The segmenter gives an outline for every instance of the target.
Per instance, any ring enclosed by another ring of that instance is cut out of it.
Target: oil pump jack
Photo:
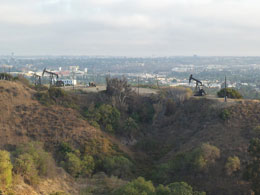
[[[44,75],[45,74],[49,74],[50,82],[50,87],[53,86],[58,86],[56,87],[64,86],[64,82],[60,80],[57,79],[59,78],[58,74],[55,73],[50,71],[47,71],[45,67],[42,74],[42,78]],[[55,79],[56,76],[56,81]]]
[[[189,78],[189,85],[193,79],[196,83],[195,92],[194,91],[194,96],[202,96],[206,95],[206,93],[202,87],[203,87],[203,85],[201,81],[192,77],[194,76],[191,74]]]
[[[33,74],[34,80],[35,87],[36,86],[40,86],[41,84],[41,76],[36,74],[36,73]]]

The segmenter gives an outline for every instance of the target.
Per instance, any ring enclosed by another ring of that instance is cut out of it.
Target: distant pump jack
[[[43,77],[45,73],[49,74],[50,82],[50,87],[53,86],[59,87],[64,86],[64,82],[60,80],[57,79],[59,78],[58,74],[55,73],[50,71],[47,71],[45,67],[42,74],[42,78]],[[56,80],[54,79],[56,76]]]
[[[203,87],[203,85],[201,81],[192,77],[194,76],[191,74],[189,78],[189,84],[190,84],[192,80],[196,81],[196,85],[195,89],[194,96],[202,96],[206,95],[206,93],[202,87]]]

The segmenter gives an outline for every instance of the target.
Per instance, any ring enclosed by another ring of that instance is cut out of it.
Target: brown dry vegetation
[[[18,81],[0,81],[0,149],[5,149],[9,150],[14,148],[17,144],[33,141],[38,141],[43,142],[48,151],[54,152],[54,148],[61,142],[65,142],[69,143],[77,149],[81,149],[94,142],[98,148],[100,154],[104,153],[106,154],[115,153],[114,149],[112,148],[113,144],[108,136],[101,131],[89,125],[87,121],[83,119],[79,112],[70,108],[65,108],[57,105],[45,106],[41,104],[36,100],[34,98],[35,91]],[[14,189],[16,194],[47,194],[57,191],[64,191],[73,194],[77,194],[79,191],[79,185],[74,182],[73,178],[59,168],[56,171],[57,177],[45,180],[41,180],[35,189],[28,185],[22,182],[18,182]]]

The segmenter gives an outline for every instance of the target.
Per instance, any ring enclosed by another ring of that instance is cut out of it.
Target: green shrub
[[[87,176],[91,175],[91,174],[93,171],[95,167],[95,165],[93,157],[89,155],[85,155],[82,160],[81,163],[81,173],[83,176]]]
[[[68,172],[69,173],[74,177],[78,177],[81,173],[81,162],[80,158],[73,153],[67,153],[65,159],[63,166]]]
[[[192,187],[185,182],[178,182],[170,183],[169,185],[165,186],[161,184],[156,188],[154,186],[152,182],[151,181],[147,181],[143,178],[142,177],[138,177],[138,178],[117,189],[116,189],[110,194],[115,195],[165,195],[206,195],[206,193],[204,192],[193,191]]]
[[[225,168],[227,175],[230,175],[234,172],[239,170],[240,168],[240,159],[236,156],[232,157],[228,157],[227,161],[225,165]]]
[[[10,187],[12,183],[12,168],[13,168],[12,164],[10,160],[10,153],[4,150],[0,150],[0,190],[4,190],[3,191]]]
[[[92,123],[95,127],[99,127],[99,126],[104,130],[111,133],[114,133],[118,127],[119,122],[120,118],[120,112],[114,107],[110,105],[104,104],[100,106],[95,108],[89,108],[85,113],[86,118],[89,119],[90,123],[91,125]]]
[[[60,156],[61,156],[61,159],[64,159],[67,153],[70,153],[75,151],[75,150],[69,143],[65,142],[60,142],[62,143],[59,143],[57,151]]]
[[[259,136],[260,134],[260,125],[258,125],[254,127],[253,130],[254,134],[257,136]]]
[[[188,172],[201,171],[205,170],[208,166],[214,163],[216,159],[220,158],[220,150],[216,147],[206,143],[203,143],[202,145],[190,151],[183,153],[178,154],[169,164],[169,166],[170,170],[175,171],[181,171]]]
[[[170,195],[171,193],[171,191],[169,187],[167,186],[165,186],[161,184],[159,184],[156,188],[156,195]]]
[[[79,150],[75,150],[72,146],[65,142],[61,142],[58,147],[57,150],[56,155],[58,160],[63,168],[74,177],[84,176],[88,176],[91,175],[95,167],[95,163],[93,157],[90,155],[85,154],[81,154]]]
[[[168,181],[169,177],[169,173],[172,167],[171,167],[170,163],[165,163],[158,165],[158,166],[153,169],[152,168],[151,174],[152,180],[158,183],[162,182],[163,180],[164,182]]]
[[[172,195],[192,195],[193,193],[192,187],[186,183],[184,182],[174,182],[176,183],[172,183],[168,185],[168,187],[170,190]]]
[[[124,121],[123,131],[124,131],[123,133],[127,135],[132,135],[137,131],[138,127],[138,125],[133,118],[130,117],[128,118]]]
[[[223,109],[219,116],[222,120],[228,120],[231,116],[231,114],[229,110],[228,109],[224,109],[224,111]]]
[[[35,162],[32,155],[31,155],[27,153],[23,153],[25,154],[21,154],[15,159],[14,166],[14,172],[17,174],[19,174],[24,177],[25,182],[31,184],[29,185],[34,185],[38,183],[39,180],[38,171],[36,167]]]
[[[41,176],[53,176],[55,173],[55,167],[54,162],[50,154],[44,151],[43,146],[43,144],[38,142],[30,142],[28,143],[22,144],[17,146],[16,150],[13,152],[14,156],[14,172],[19,175],[23,176],[25,182],[31,184],[29,185],[34,185],[38,183],[40,175]]]
[[[50,154],[43,149],[43,144],[39,142],[31,142],[23,144],[22,144],[18,146],[17,147],[14,153],[15,157],[18,158],[19,158],[19,156],[23,154],[27,154],[30,155],[37,170],[40,176],[47,176],[53,174],[54,164],[53,160]]]
[[[164,186],[160,184],[156,189],[156,195],[206,195],[206,193],[205,192],[193,191],[192,187],[185,182],[175,182],[165,186]]]
[[[152,182],[151,181],[147,181],[143,178],[142,177],[138,177],[138,178],[117,189],[112,192],[112,195],[154,195],[155,193],[155,188]]]
[[[110,157],[106,157],[103,162],[103,167],[105,171],[107,174],[116,176],[126,178],[131,175],[132,167],[133,167],[133,163],[126,158],[122,156],[114,156]]]
[[[216,159],[220,158],[220,150],[215,146],[211,145],[207,143],[203,143],[199,148],[194,150],[195,155],[195,159],[194,164],[196,167],[200,168],[200,169],[205,167],[209,164],[210,164],[214,163]]]
[[[249,146],[248,151],[251,157],[251,160],[249,161],[245,171],[244,176],[246,180],[250,181],[252,190],[253,190],[256,195],[260,194],[260,184],[259,186],[260,180],[260,140],[259,138],[255,138],[250,141],[250,145]]]
[[[226,88],[221,89],[217,94],[219,98],[220,96],[222,99],[225,95],[225,89],[226,91],[226,95],[228,98],[235,99],[241,99],[243,98],[241,94],[236,90],[232,88]]]

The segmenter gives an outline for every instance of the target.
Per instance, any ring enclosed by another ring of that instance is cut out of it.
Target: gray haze
[[[18,55],[88,55],[141,56],[191,55],[195,54],[202,55],[260,55],[260,2],[256,0],[0,0],[0,55],[7,54],[14,52]]]

